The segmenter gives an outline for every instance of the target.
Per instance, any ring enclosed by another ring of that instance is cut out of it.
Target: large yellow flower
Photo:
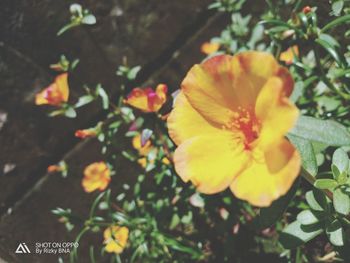
[[[222,55],[214,57],[199,65],[193,66],[183,81],[181,91],[176,99],[174,108],[168,119],[168,127],[170,136],[178,146],[174,155],[174,162],[176,171],[185,182],[190,181],[196,186],[199,192],[210,194],[222,191],[229,187],[238,198],[245,200],[256,206],[269,206],[271,202],[286,193],[299,173],[301,160],[297,150],[283,137],[293,127],[298,117],[299,111],[288,99],[292,91],[294,83],[292,78],[287,69],[279,65],[272,55],[262,52],[249,51],[238,54],[234,56]]]
[[[104,232],[104,236],[105,250],[110,253],[114,253],[119,254],[123,251],[126,245],[128,240],[129,230],[127,227],[123,227],[116,225],[107,228]]]

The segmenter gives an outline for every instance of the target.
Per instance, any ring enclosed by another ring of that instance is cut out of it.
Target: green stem
[[[302,177],[312,185],[314,185],[314,184],[316,180],[316,178],[310,174],[303,168],[302,167],[301,172]],[[330,191],[326,189],[325,189],[323,190],[322,190],[327,196],[328,197],[332,200],[333,200],[333,193]]]
[[[348,100],[350,99],[350,96],[347,94],[337,89],[333,84],[326,76],[326,74],[322,66],[321,61],[319,54],[319,49],[317,46],[314,50],[315,58],[317,66],[321,74],[321,80],[333,91],[343,98],[343,99]]]

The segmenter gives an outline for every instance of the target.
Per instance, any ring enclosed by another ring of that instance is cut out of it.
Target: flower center
[[[244,137],[244,144],[246,149],[250,149],[250,144],[258,138],[260,128],[260,124],[258,119],[257,119],[253,110],[240,107],[238,107],[238,110],[234,115],[231,128],[235,130],[238,130],[243,133]]]

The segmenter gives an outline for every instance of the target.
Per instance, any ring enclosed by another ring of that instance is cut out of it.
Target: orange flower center
[[[250,144],[258,138],[260,127],[260,123],[258,119],[257,119],[253,110],[247,109],[240,107],[238,107],[238,112],[235,112],[235,114],[233,120],[231,124],[231,129],[237,130],[241,131],[244,136],[244,144],[246,149],[251,149]]]

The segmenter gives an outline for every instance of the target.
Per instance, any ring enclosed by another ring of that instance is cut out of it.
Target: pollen
[[[240,107],[238,107],[237,112],[236,112],[231,116],[233,116],[232,121],[228,126],[228,128],[237,131],[237,130],[241,131],[241,132],[243,136],[245,147],[246,149],[250,149],[250,144],[258,138],[260,127],[260,123],[258,119],[256,117],[253,110],[251,109],[247,109]]]

